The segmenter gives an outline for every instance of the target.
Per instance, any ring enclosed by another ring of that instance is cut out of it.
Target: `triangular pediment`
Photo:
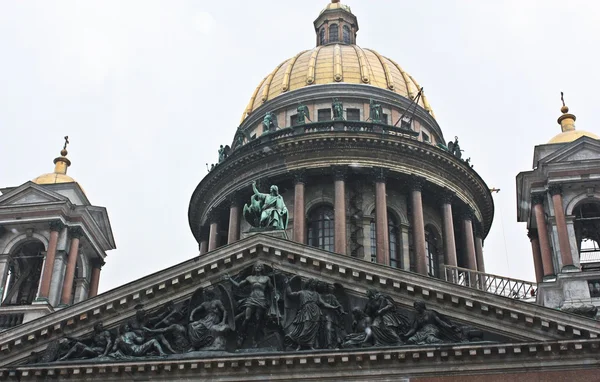
[[[61,202],[68,201],[68,198],[58,193],[51,191],[32,182],[28,182],[20,186],[1,196],[0,197],[0,206],[9,206],[25,205],[49,203]]]
[[[33,352],[43,353],[47,346],[66,336],[77,337],[89,335],[96,323],[102,322],[104,327],[114,331],[125,322],[134,320],[141,305],[146,312],[157,314],[169,303],[190,305],[199,289],[231,287],[225,275],[231,275],[239,282],[247,276],[253,265],[260,262],[284,278],[271,276],[273,285],[279,285],[278,296],[285,295],[278,280],[287,278],[297,292],[299,279],[313,279],[332,285],[342,285],[352,304],[363,308],[367,299],[367,291],[375,289],[392,298],[396,307],[407,316],[414,315],[413,303],[418,300],[424,301],[428,309],[435,311],[454,327],[469,327],[484,333],[484,342],[505,342],[516,343],[597,338],[600,329],[597,322],[525,302],[499,296],[473,289],[462,287],[440,280],[328,252],[264,235],[256,235],[141,279],[3,333],[0,349],[7,355],[0,362],[0,366],[22,363]],[[229,300],[237,300],[237,295]],[[353,308],[347,305],[346,311]]]
[[[562,164],[583,161],[589,161],[600,160],[600,141],[585,136],[565,145],[553,153],[543,158],[540,163],[545,165]]]

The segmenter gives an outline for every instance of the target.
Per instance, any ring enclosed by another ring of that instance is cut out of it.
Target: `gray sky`
[[[58,155],[64,134],[70,136],[69,158],[74,162],[68,173],[81,183],[93,205],[107,206],[118,248],[109,253],[100,284],[101,292],[196,256],[198,247],[188,227],[187,210],[192,191],[206,173],[205,163],[216,162],[218,144],[230,144],[245,106],[259,81],[279,63],[316,43],[312,23],[328,0],[194,1],[7,1],[0,1],[0,126],[2,133],[0,152],[5,160],[0,169],[0,186],[15,186],[53,169],[52,159]],[[515,174],[531,168],[534,145],[544,143],[561,130],[555,119],[560,115],[560,91],[564,91],[578,128],[600,133],[595,91],[599,90],[600,2],[589,0],[505,0],[501,1],[434,0],[346,0],[359,20],[358,45],[374,49],[395,60],[423,86],[447,141],[458,135],[465,152],[489,186],[503,189],[495,197],[496,213],[492,230],[485,243],[486,270],[491,273],[534,280],[531,252],[524,225],[516,223]]]

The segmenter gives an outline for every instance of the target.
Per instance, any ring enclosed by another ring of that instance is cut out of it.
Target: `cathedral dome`
[[[68,137],[65,137],[65,144],[64,148],[60,152],[60,156],[54,159],[55,168],[54,172],[43,174],[33,179],[32,178],[32,182],[40,185],[50,184],[73,183],[78,183],[71,176],[67,175],[67,168],[71,165],[71,161],[66,157],[68,153],[66,149],[68,142]],[[82,191],[85,193],[82,187],[78,184]]]
[[[417,82],[394,61],[371,49],[362,48],[356,45],[356,34],[358,30],[358,22],[348,6],[333,0],[320,14],[313,24],[317,35],[317,47],[303,51],[281,63],[259,83],[252,95],[242,117],[242,122],[262,105],[285,93],[315,85],[340,84],[357,84],[372,86],[394,92],[410,100],[415,99],[421,88]],[[417,103],[434,118],[434,114],[425,96],[421,95]]]

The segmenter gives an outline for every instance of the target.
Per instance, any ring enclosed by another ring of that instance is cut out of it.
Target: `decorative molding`
[[[425,178],[411,174],[408,184],[411,191],[422,191],[423,186],[425,181]]]
[[[338,181],[341,180],[345,180],[347,175],[348,171],[347,167],[343,166],[331,166],[332,171],[334,180]]]
[[[49,227],[51,232],[60,232],[65,226],[63,222],[59,220],[54,220],[49,223]]]
[[[373,167],[370,171],[372,177],[374,178],[375,182],[383,182],[385,183],[390,171],[386,168],[382,167]]]
[[[551,184],[553,185],[549,185],[548,190],[551,196],[560,195],[562,194],[562,186],[558,184]]]
[[[307,180],[307,174],[306,170],[302,169],[298,170],[290,171],[294,180],[294,184],[303,183],[301,184],[306,184]]]
[[[73,239],[80,239],[84,234],[84,232],[82,228],[78,226],[70,226],[68,229],[68,233],[70,238]]]
[[[545,195],[547,194],[543,193],[535,193],[534,195],[533,193],[531,197],[532,205],[535,205],[534,206],[539,204],[543,205],[544,203]]]

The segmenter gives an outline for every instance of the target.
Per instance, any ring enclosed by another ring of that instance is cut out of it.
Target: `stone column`
[[[385,172],[383,168],[375,168],[375,193],[376,217],[375,221],[376,233],[376,255],[377,263],[389,265],[389,235],[388,226],[387,205],[387,201]]]
[[[98,262],[93,264],[90,279],[89,288],[89,292],[88,297],[90,298],[94,297],[98,294],[99,282],[99,281],[101,270],[102,265]]]
[[[83,233],[80,227],[69,228],[69,236],[71,239],[71,243],[68,257],[67,266],[64,279],[62,291],[61,301],[61,305],[69,305],[71,302],[71,297],[72,293],[73,283],[75,276],[76,265],[79,252],[80,239]]]
[[[414,176],[410,183],[411,195],[411,200],[413,243],[415,254],[416,272],[427,276],[427,260],[426,245],[422,199],[422,188],[423,180]]]
[[[230,198],[231,205],[230,206],[229,226],[228,233],[228,245],[240,240],[240,221],[241,217],[240,210],[240,205],[237,196],[237,194],[233,194]]]
[[[6,284],[8,275],[8,272],[12,258],[9,254],[4,254],[0,255],[0,303],[2,302],[3,296],[5,292],[4,288]]]
[[[544,273],[542,262],[541,252],[537,230],[529,229],[528,232],[528,236],[531,242],[533,259],[536,278],[536,282],[540,283],[543,279]]]
[[[536,194],[532,196],[532,207],[536,222],[543,269],[543,273],[544,277],[550,276],[554,275],[554,269],[552,256],[547,229],[543,204],[544,194]]]
[[[52,306],[58,306],[60,302],[67,261],[67,253],[63,250],[58,250],[56,255],[54,269],[51,283],[50,288],[49,297],[49,301]],[[65,233],[65,240],[67,235]]]
[[[453,266],[457,266],[457,256],[455,238],[452,207],[453,194],[445,193],[442,198],[442,208],[444,235],[445,257],[446,265]]]
[[[208,248],[208,252],[212,251],[216,249],[218,245],[218,222],[214,221],[210,223],[209,233]]]
[[[475,248],[477,268],[479,272],[485,273],[485,267],[483,253],[483,230],[478,221],[475,225]]]
[[[208,240],[202,240],[199,245],[199,254],[201,255],[205,254],[208,250]]]
[[[463,214],[464,238],[465,242],[465,251],[467,259],[467,268],[472,270],[477,271],[477,266],[474,235],[472,221],[473,217],[471,212],[466,212],[468,213]]]
[[[77,278],[75,279],[74,280],[75,290],[74,295],[73,304],[86,300],[88,298],[89,290],[89,284],[86,278]]]
[[[295,190],[294,199],[293,233],[293,241],[303,244],[306,244],[306,222],[305,199],[305,182],[306,180],[304,171],[301,171],[294,173]]]
[[[575,269],[573,265],[573,259],[571,251],[564,210],[562,196],[562,189],[560,185],[550,185],[549,190],[552,197],[555,218],[556,220],[557,229],[559,245],[561,255],[562,269]]]
[[[336,167],[333,168],[334,180],[334,218],[335,234],[334,238],[335,248],[335,252],[341,254],[347,254],[347,231],[346,216],[345,183],[345,175],[346,169],[344,168]]]
[[[64,226],[61,221],[55,221],[50,223],[50,235],[49,242],[41,278],[37,300],[48,301],[52,276],[53,273],[57,247],[59,234]]]

